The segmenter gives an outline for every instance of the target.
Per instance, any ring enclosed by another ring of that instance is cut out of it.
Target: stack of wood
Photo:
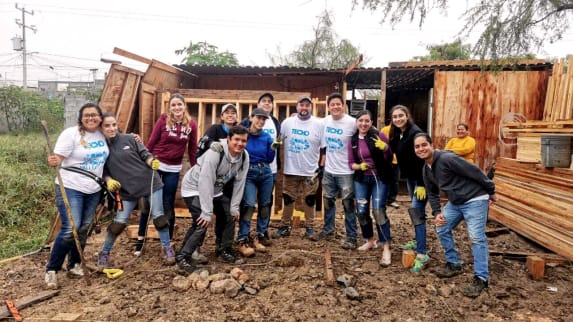
[[[506,133],[517,134],[517,148],[516,159],[527,162],[541,162],[541,137],[545,135],[556,136],[573,136],[573,119],[569,120],[555,121],[537,121],[515,122],[503,123],[503,131]]]
[[[573,119],[573,55],[569,55],[567,59],[563,58],[559,59],[555,59],[553,67],[553,72],[549,79],[544,108],[544,120],[551,121]]]
[[[529,163],[507,158],[498,158],[494,180],[496,187],[496,192],[499,200],[490,209],[489,218],[505,225],[518,233],[573,261],[573,171],[568,169],[552,168],[545,168],[540,164],[533,162]]]

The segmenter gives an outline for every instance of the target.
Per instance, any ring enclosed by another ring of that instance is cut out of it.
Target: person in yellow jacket
[[[469,162],[474,163],[475,151],[475,139],[469,136],[469,129],[467,124],[463,123],[458,123],[456,133],[457,137],[450,139],[444,149],[451,151],[460,156]]]
[[[393,154],[392,166],[393,172],[393,179],[391,183],[388,183],[388,193],[387,197],[386,204],[395,208],[399,208],[399,204],[395,201],[398,193],[398,186],[399,170],[397,162],[396,156],[397,155]],[[391,125],[390,124],[382,128],[381,132],[389,138]]]

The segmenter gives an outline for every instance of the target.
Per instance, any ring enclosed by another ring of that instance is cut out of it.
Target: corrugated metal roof
[[[389,63],[389,69],[402,68],[410,69],[415,68],[430,68],[442,70],[479,70],[483,67],[493,65],[504,70],[538,70],[549,69],[552,67],[552,63],[541,59],[504,59],[506,60],[492,61],[470,60],[452,60],[430,61],[417,61],[395,62]]]

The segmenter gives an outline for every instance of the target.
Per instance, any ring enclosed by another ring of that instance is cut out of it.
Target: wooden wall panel
[[[139,71],[115,64],[111,65],[100,100],[100,106],[104,112],[111,112],[115,114],[118,122],[118,128],[123,132],[127,132],[131,131],[135,120],[135,116],[134,109],[139,87],[143,73]]]
[[[154,108],[156,92],[156,88],[153,86],[142,82],[139,95],[139,132],[141,139],[142,137],[143,142],[147,143],[156,120],[154,113]]]
[[[498,141],[500,120],[510,112],[523,114],[527,119],[540,119],[543,114],[543,105],[547,83],[548,71],[505,71],[499,72],[461,71],[436,71],[434,81],[433,137],[437,148],[443,148],[448,140],[455,136],[456,124],[463,122],[468,124],[470,131],[470,135],[476,139],[476,164],[484,169],[488,166],[499,156],[505,156],[510,157],[515,155],[515,146],[499,144]]]

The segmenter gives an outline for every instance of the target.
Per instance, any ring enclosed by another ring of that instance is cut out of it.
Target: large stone
[[[237,280],[238,280],[240,275],[244,274],[244,271],[241,269],[237,267],[236,267],[232,269],[230,273],[233,278]]]
[[[225,273],[216,273],[218,274],[213,274],[208,277],[207,280],[212,282],[215,281],[225,280],[231,278],[231,274]]]
[[[257,290],[257,289],[247,286],[244,287],[245,292],[251,295],[256,295],[258,291]]]
[[[220,280],[218,281],[213,281],[210,285],[209,289],[212,294],[221,294],[225,292],[225,290],[226,280]]]
[[[243,284],[249,280],[250,278],[249,274],[245,273],[244,273],[240,275],[239,275],[237,279],[238,282],[242,282]]]
[[[191,273],[191,274],[187,276],[187,278],[191,283],[195,283],[194,282],[200,279],[200,277],[199,273],[195,272]]]
[[[360,294],[352,287],[348,287],[344,289],[344,294],[348,299],[353,300],[359,300],[360,298]]]
[[[238,294],[242,287],[237,281],[233,279],[228,279],[230,280],[225,280],[227,281],[225,285],[225,295],[230,298],[233,298],[238,295]]]
[[[210,281],[204,280],[199,279],[193,283],[193,288],[197,290],[204,290],[208,288],[210,284]]]
[[[337,278],[337,283],[345,287],[350,287],[354,286],[355,282],[355,281],[354,277],[348,274],[343,274]]]
[[[183,292],[187,290],[191,287],[192,283],[189,279],[183,276],[177,276],[173,279],[172,283],[173,287],[176,291]]]
[[[438,294],[443,297],[448,298],[452,293],[452,289],[447,285],[442,285],[438,290]]]

